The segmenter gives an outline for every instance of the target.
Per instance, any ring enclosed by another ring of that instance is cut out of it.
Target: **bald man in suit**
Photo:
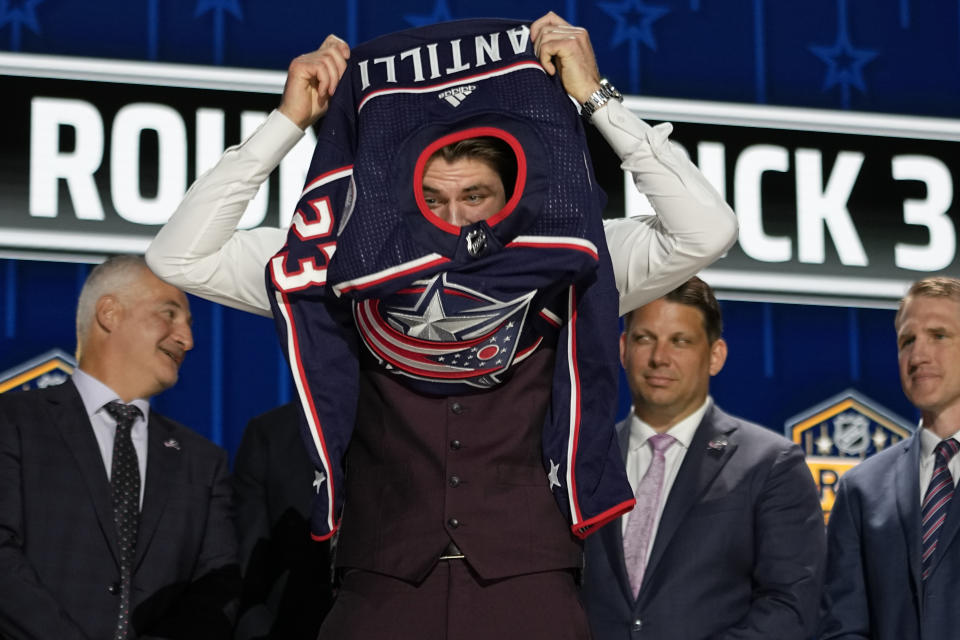
[[[0,395],[0,636],[16,640],[120,640],[130,638],[229,638],[239,590],[236,542],[230,519],[226,453],[194,432],[150,410],[149,398],[174,384],[185,355],[193,346],[188,302],[182,292],[154,277],[141,258],[121,255],[93,269],[83,288],[78,306],[78,368],[69,382],[52,388]]]

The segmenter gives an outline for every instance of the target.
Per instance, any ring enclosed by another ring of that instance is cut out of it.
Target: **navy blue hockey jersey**
[[[577,111],[555,78],[548,76],[533,54],[528,25],[499,20],[472,20],[434,25],[388,35],[355,48],[321,128],[307,180],[285,246],[267,265],[267,283],[281,340],[291,365],[314,461],[324,478],[312,522],[314,537],[325,539],[337,529],[342,500],[343,456],[351,437],[358,399],[359,349],[368,350],[385,369],[397,375],[416,393],[444,396],[509,384],[510,369],[547,340],[558,344],[553,395],[543,429],[543,460],[550,487],[579,537],[631,508],[632,496],[613,433],[617,391],[617,296],[600,216],[605,196],[596,184]],[[433,215],[425,201],[421,182],[428,159],[443,145],[480,136],[498,137],[511,148],[517,159],[516,187],[502,210],[486,220],[458,228]]]

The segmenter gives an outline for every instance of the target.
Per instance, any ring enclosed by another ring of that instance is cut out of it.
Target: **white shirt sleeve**
[[[686,156],[671,146],[668,136],[672,129],[669,123],[651,127],[614,100],[593,115],[592,120],[623,161],[621,167],[632,172],[637,188],[649,198],[657,216],[604,221],[604,228],[620,298],[621,315],[666,293],[720,257],[735,242],[737,230],[735,214]],[[147,263],[159,277],[188,292],[225,305],[266,316],[271,315],[264,282],[265,264],[285,243],[286,230],[277,228],[235,229],[250,200],[286,154],[303,136],[302,130],[276,110],[244,143],[228,149],[218,163],[195,181],[168,222],[155,238],[146,252]]]
[[[241,144],[227,149],[218,163],[194,182],[175,212],[153,240],[146,253],[147,264],[160,278],[190,293],[228,306],[270,317],[271,313],[265,286],[265,267],[268,261],[285,243],[287,230],[273,227],[239,230],[235,229],[248,204],[255,196],[259,187],[305,133],[276,109],[259,128]]]
[[[637,189],[646,195],[657,215],[637,218],[604,221],[604,229],[612,260],[622,315],[667,293],[712,263],[731,247],[737,236],[737,220],[733,211],[685,154],[667,139],[673,128],[668,122],[652,128],[617,101],[611,101],[592,116],[591,120],[621,159],[623,169],[631,172]]]

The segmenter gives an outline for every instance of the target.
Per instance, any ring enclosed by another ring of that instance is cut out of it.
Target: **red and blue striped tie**
[[[948,468],[949,461],[960,449],[960,442],[951,438],[942,441],[937,445],[934,452],[935,460],[933,474],[922,504],[921,519],[922,547],[922,577],[924,581],[928,578],[931,568],[931,561],[936,549],[939,532],[946,518],[949,505],[954,493],[954,480]]]

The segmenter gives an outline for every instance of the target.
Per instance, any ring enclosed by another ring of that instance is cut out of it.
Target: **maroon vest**
[[[357,421],[347,455],[345,503],[337,549],[337,565],[373,571],[412,581],[424,578],[452,539],[473,569],[486,579],[581,566],[581,543],[573,536],[551,493],[541,457],[541,432],[550,398],[555,351],[543,347],[516,367],[509,382],[473,395],[438,397],[420,395],[403,386],[396,377],[373,367],[362,368]]]

